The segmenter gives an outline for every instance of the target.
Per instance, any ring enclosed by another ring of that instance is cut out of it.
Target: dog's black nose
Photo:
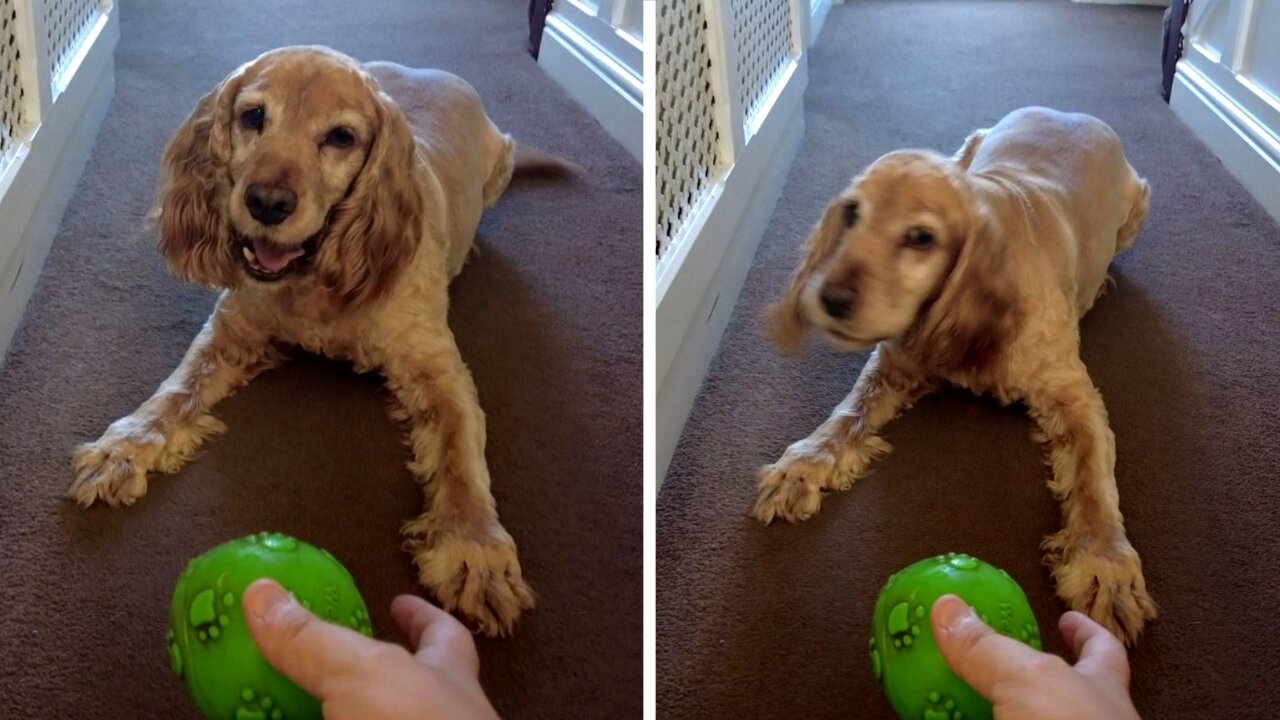
[[[294,192],[286,188],[268,185],[261,183],[252,183],[246,190],[244,200],[245,204],[253,218],[264,225],[274,225],[280,223],[292,214],[296,207],[297,196]]]
[[[820,291],[819,299],[826,313],[833,318],[840,320],[847,319],[856,299],[856,292],[850,289],[839,285],[824,284]]]

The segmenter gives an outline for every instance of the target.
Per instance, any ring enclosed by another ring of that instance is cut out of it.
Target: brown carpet
[[[0,708],[0,718],[186,718],[196,714],[169,668],[164,642],[169,596],[187,558],[222,541],[264,529],[287,532],[327,548],[352,571],[372,610],[378,636],[395,636],[387,608],[395,594],[417,590],[409,557],[400,550],[399,525],[421,511],[421,491],[405,467],[409,455],[387,413],[377,376],[358,377],[343,365],[307,357],[262,377],[219,408],[231,428],[176,477],[153,480],[148,496],[132,509],[82,511],[60,497],[70,479],[68,453],[143,400],[175,365],[212,306],[213,295],[170,278],[142,225],[163,143],[201,95],[237,65],[271,47],[296,43],[325,43],[358,57],[443,68],[464,76],[478,88],[497,124],[527,144],[570,156],[588,172],[581,183],[530,181],[515,185],[481,223],[479,256],[455,283],[451,324],[476,380],[488,418],[489,458],[501,517],[521,547],[524,572],[541,599],[510,640],[479,640],[483,682],[503,715],[515,718],[639,717],[642,691],[642,371],[641,172],[638,164],[539,69],[525,51],[527,9],[521,0],[424,3],[411,0],[237,2],[213,3],[124,2],[114,102],[0,378]]]
[[[1058,526],[1058,509],[1044,485],[1048,474],[1021,410],[953,390],[928,398],[886,429],[895,450],[848,493],[828,496],[820,513],[807,524],[763,527],[748,518],[755,467],[775,459],[790,442],[809,433],[850,389],[864,358],[839,354],[815,341],[804,359],[785,358],[766,346],[755,317],[783,285],[802,240],[829,198],[866,164],[889,149],[920,145],[951,153],[969,132],[1022,105],[1042,104],[1095,114],[1116,128],[1134,165],[1154,186],[1149,219],[1135,247],[1113,266],[1117,285],[1083,322],[1083,356],[1106,400],[1118,445],[1117,473],[1130,536],[1144,558],[1149,588],[1163,609],[1131,655],[1136,705],[1146,718],[1265,717],[1280,704],[1280,564],[1280,443],[1280,230],[1159,99],[1160,9],[1045,2],[854,2],[834,9],[811,57],[806,137],[717,358],[702,390],[660,495],[658,517],[658,700],[663,718],[891,718],[891,712],[871,674],[866,648],[875,595],[891,571],[946,550],[972,553],[1006,569],[1023,585],[1055,652],[1063,648],[1053,629],[1061,611],[1036,545]]]

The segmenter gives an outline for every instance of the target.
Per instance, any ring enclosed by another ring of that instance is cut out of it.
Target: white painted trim
[[[1170,0],[1073,0],[1073,2],[1084,4],[1130,5],[1134,5],[1157,6],[1166,7],[1170,4]]]
[[[1273,218],[1280,222],[1280,137],[1276,135],[1280,128],[1268,128],[1238,103],[1235,97],[1191,63],[1184,59],[1178,65],[1170,100],[1171,109],[1222,162]]]
[[[843,2],[843,0],[811,0],[810,7],[810,16],[807,34],[807,46],[812,46],[816,41],[829,15],[833,4]]]
[[[0,253],[0,365],[17,328],[62,219],[66,207],[82,173],[114,93],[114,52],[119,36],[118,9],[108,4],[84,42],[85,47],[65,85],[53,100],[51,90],[41,89],[41,120],[25,140],[15,162],[6,167],[0,177]]]
[[[581,12],[557,9],[547,16],[538,59],[539,65],[600,123],[611,136],[620,143],[639,161],[643,154],[643,108],[642,51],[633,53],[629,49],[636,41],[633,35],[625,31],[611,28],[602,21],[586,24],[587,28],[604,26],[609,32],[604,43],[594,38],[574,19]],[[606,49],[606,43],[615,47]]]
[[[712,187],[697,213],[686,222],[687,240],[673,244],[657,267],[655,372],[657,381],[656,418],[657,478],[662,482],[689,413],[733,311],[760,240],[769,222],[804,133],[803,94],[808,80],[804,55],[800,56],[777,84],[770,112],[748,144],[737,155],[728,173]]]

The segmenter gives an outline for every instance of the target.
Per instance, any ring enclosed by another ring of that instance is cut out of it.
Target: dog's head
[[[167,145],[156,210],[160,247],[174,272],[184,279],[218,287],[235,287],[245,282],[274,283],[305,277],[349,305],[380,294],[415,248],[422,218],[421,201],[414,174],[416,140],[402,112],[356,61],[328,49],[300,47],[272,51],[237,69],[202,100]]]
[[[1005,279],[1004,251],[991,229],[991,220],[974,195],[962,170],[954,161],[929,151],[897,151],[879,158],[830,204],[805,245],[804,256],[781,300],[772,309],[775,338],[782,347],[795,350],[809,326],[817,329],[838,348],[857,351],[887,340],[916,342],[949,357],[937,359],[959,363],[977,360],[971,353],[999,344],[1012,304]]]

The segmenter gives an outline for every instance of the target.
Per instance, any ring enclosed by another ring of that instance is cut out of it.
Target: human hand
[[[1059,620],[1059,631],[1078,659],[1073,667],[1058,656],[1041,652],[992,630],[975,615],[963,600],[953,595],[945,595],[934,603],[931,614],[935,638],[944,658],[955,673],[981,695],[993,703],[995,717],[1001,720],[1136,720],[1140,718],[1128,694],[1130,671],[1124,648],[1110,632],[1079,612],[1067,612]]]
[[[406,595],[396,598],[390,610],[397,627],[415,649],[413,654],[394,644],[371,639],[347,628],[324,622],[297,603],[279,584],[267,578],[252,583],[244,593],[245,616],[252,638],[269,663],[322,703],[325,720],[498,720],[478,681],[479,661],[471,633],[452,616],[418,597]]]

